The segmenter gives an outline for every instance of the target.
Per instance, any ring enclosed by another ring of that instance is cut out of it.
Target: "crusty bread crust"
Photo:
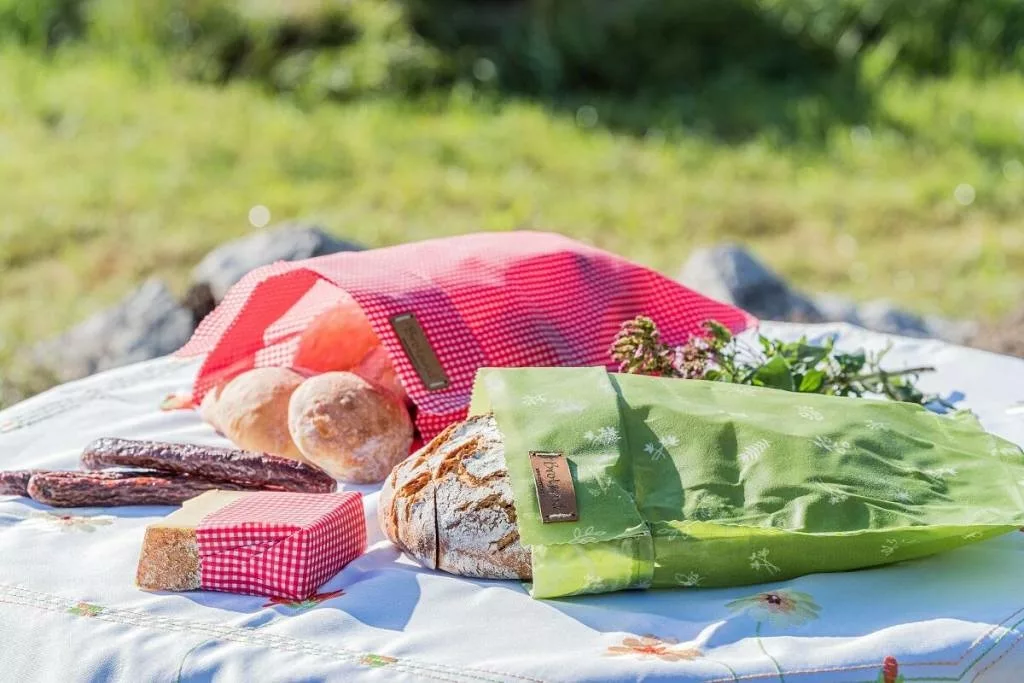
[[[531,579],[530,551],[520,543],[513,493],[505,462],[503,441],[492,415],[472,417],[449,427],[418,452],[395,467],[380,492],[378,511],[382,531],[397,545],[425,566],[464,576],[506,579]]]

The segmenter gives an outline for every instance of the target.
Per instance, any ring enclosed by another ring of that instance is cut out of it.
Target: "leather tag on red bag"
[[[403,347],[406,354],[426,388],[432,390],[439,390],[447,388],[450,382],[447,375],[416,316],[412,313],[403,313],[391,317],[390,322]]]
[[[561,452],[552,452],[530,451],[530,459],[543,523],[569,522],[578,520],[577,504],[573,482],[568,462]]]

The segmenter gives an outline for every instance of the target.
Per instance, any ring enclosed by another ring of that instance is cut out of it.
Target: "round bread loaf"
[[[218,412],[218,402],[222,386],[218,385],[210,389],[204,396],[199,407],[199,413],[201,418],[219,432],[223,433],[219,425]]]
[[[286,368],[276,367],[250,369],[229,381],[205,410],[201,406],[201,411],[212,425],[238,446],[243,449],[302,460],[302,455],[291,437],[288,427],[288,408],[290,397],[303,381],[302,375]],[[206,406],[206,396],[202,404]]]
[[[378,513],[381,527],[390,540],[425,566],[459,575],[484,578],[529,580],[532,576],[530,551],[520,543],[512,488],[506,467],[503,441],[492,415],[473,417],[449,427],[418,452],[397,466],[387,478],[379,494]]]
[[[350,483],[373,483],[381,481],[396,464],[408,456],[413,436],[413,425],[404,404],[389,391],[348,372],[330,372],[307,379],[292,395],[288,411],[288,426],[295,443],[306,458],[337,478]]]

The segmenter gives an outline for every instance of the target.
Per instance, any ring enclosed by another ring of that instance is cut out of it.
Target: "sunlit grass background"
[[[612,76],[590,76],[581,85],[565,75],[546,76],[485,45],[467,53],[430,34],[430,23],[410,20],[423,4],[359,0],[346,3],[295,2],[284,15],[275,3],[186,2],[185,18],[215,9],[226,12],[229,30],[255,36],[236,73],[223,73],[226,47],[213,39],[163,37],[164,24],[184,21],[163,3],[144,13],[139,2],[39,2],[58,8],[81,5],[86,28],[28,29],[53,17],[28,16],[18,0],[0,0],[0,378],[31,388],[33,370],[15,361],[16,351],[79,320],[123,295],[146,276],[158,275],[183,292],[189,270],[211,247],[254,230],[248,215],[253,205],[267,206],[273,222],[295,219],[317,222],[336,234],[372,246],[477,230],[548,229],[571,234],[674,275],[694,247],[727,240],[749,243],[763,259],[803,289],[893,299],[920,312],[984,319],[996,317],[1020,302],[1024,281],[1024,78],[1011,56],[992,65],[968,50],[955,51],[945,67],[902,68],[885,41],[798,80],[715,65],[707,77],[669,87],[655,82],[631,93]],[[259,39],[286,18],[303,28],[329,26],[338,17],[355,27],[355,36],[322,37],[280,56]],[[735,3],[786,23],[776,3]],[[791,2],[814,16],[814,2]],[[561,45],[549,32],[547,50]]]

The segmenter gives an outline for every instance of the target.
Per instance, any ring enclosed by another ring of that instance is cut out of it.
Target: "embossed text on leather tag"
[[[403,347],[405,352],[424,385],[431,390],[446,389],[449,385],[449,380],[435,352],[418,320],[413,313],[403,313],[391,317],[390,322]]]
[[[568,462],[561,452],[552,452],[530,451],[530,459],[543,523],[578,521],[577,504],[573,482]]]

